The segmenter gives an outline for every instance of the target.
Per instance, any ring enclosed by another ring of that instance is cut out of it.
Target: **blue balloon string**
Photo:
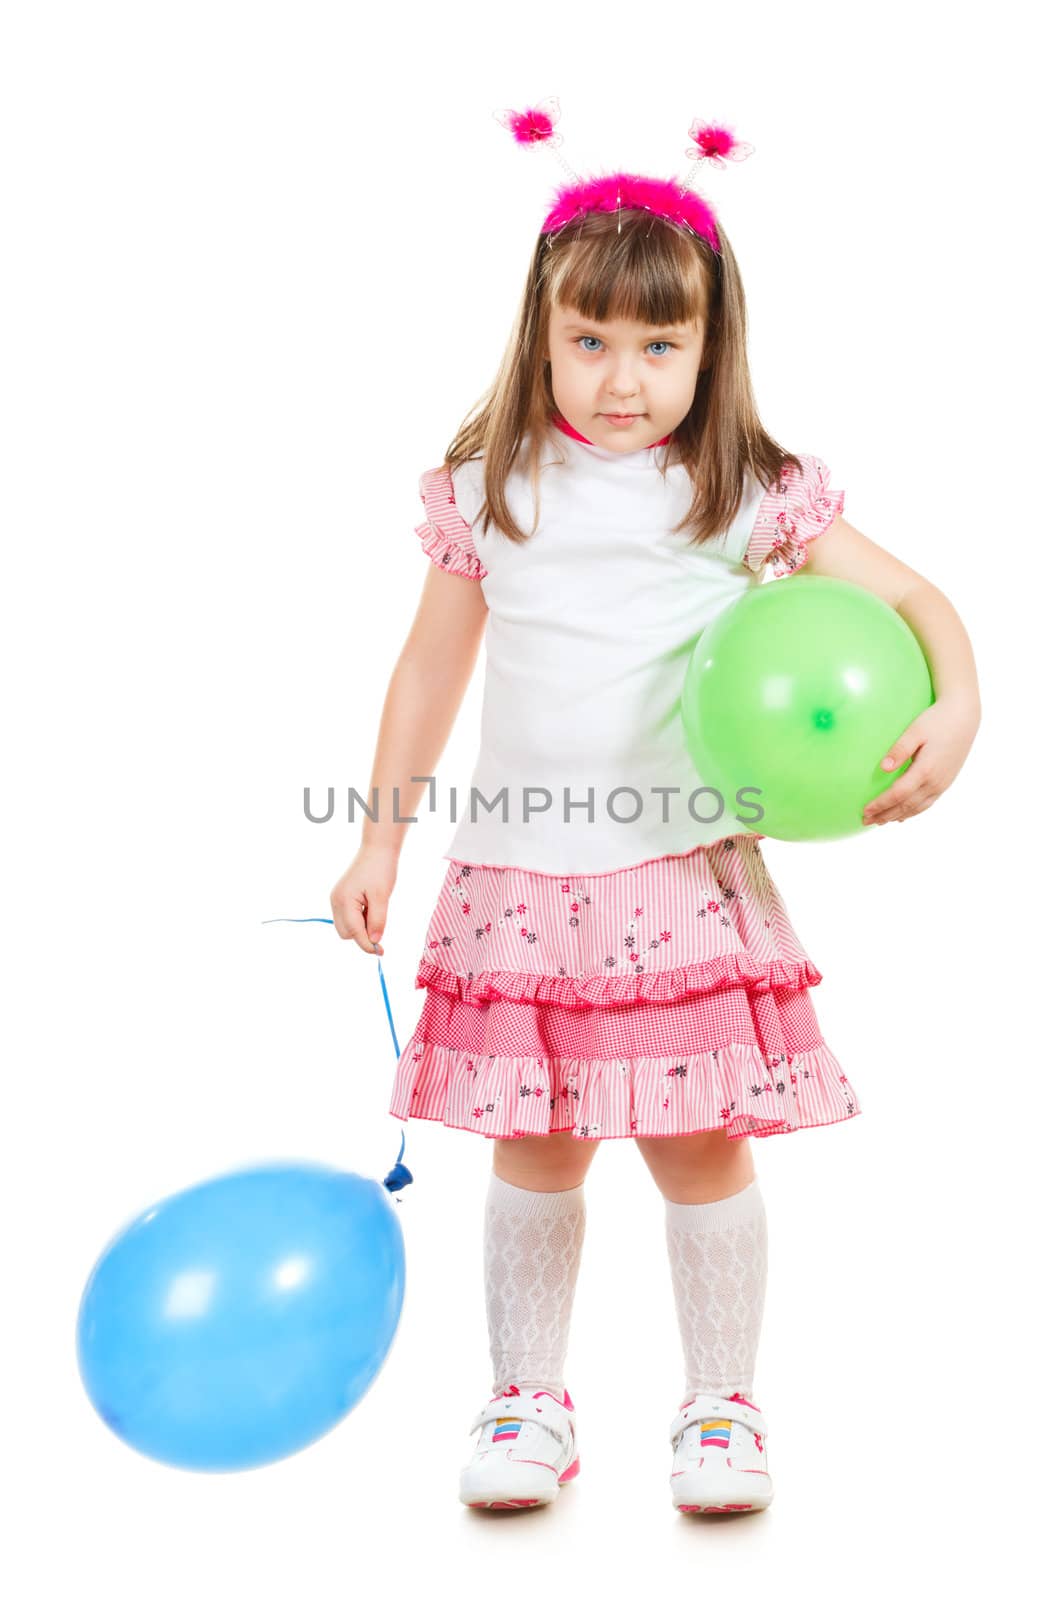
[[[401,1203],[395,1192],[413,1181],[412,1174],[402,1161],[405,1145],[405,1135],[402,1129],[401,1142],[398,1159],[388,1175],[382,1181],[385,1187],[395,1195],[396,1202]],[[395,1050],[399,1060],[401,1052],[396,1033],[390,1002],[383,972],[381,955],[377,955],[379,976],[388,1020]],[[263,919],[263,925],[276,922],[303,923],[313,922],[334,925],[333,919],[321,917],[306,917],[302,918],[279,918]]]

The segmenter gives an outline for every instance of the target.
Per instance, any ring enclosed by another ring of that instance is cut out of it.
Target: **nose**
[[[627,401],[638,393],[638,385],[630,370],[620,364],[613,373],[608,384],[608,394],[616,400]]]
[[[630,351],[614,353],[613,362],[608,371],[607,393],[616,404],[630,401],[639,393],[639,384],[636,373],[636,354]]]

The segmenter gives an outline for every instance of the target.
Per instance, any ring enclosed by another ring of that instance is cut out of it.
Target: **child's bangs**
[[[603,230],[583,228],[552,255],[551,296],[553,304],[595,321],[625,319],[659,327],[704,319],[707,298],[706,269],[702,254],[688,237],[647,213],[623,212],[621,233],[613,226]]]

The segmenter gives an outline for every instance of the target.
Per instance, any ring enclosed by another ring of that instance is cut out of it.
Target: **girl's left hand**
[[[890,821],[902,821],[927,809],[952,783],[963,764],[977,732],[979,721],[978,710],[962,702],[940,699],[924,710],[907,728],[885,757],[889,770],[895,770],[912,757],[908,770],[866,807],[862,817],[866,824],[882,825]]]

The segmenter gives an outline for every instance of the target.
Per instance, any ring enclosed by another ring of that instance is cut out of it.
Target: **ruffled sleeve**
[[[457,507],[450,467],[444,466],[426,471],[419,480],[420,495],[427,518],[414,529],[432,563],[446,571],[480,581],[487,573],[475,550],[471,528]]]
[[[802,475],[788,464],[782,469],[781,478],[767,490],[760,505],[742,563],[757,574],[768,561],[776,577],[785,577],[801,568],[807,560],[807,544],[827,529],[844,508],[845,491],[829,489],[830,474],[827,466],[817,456],[801,455]]]

